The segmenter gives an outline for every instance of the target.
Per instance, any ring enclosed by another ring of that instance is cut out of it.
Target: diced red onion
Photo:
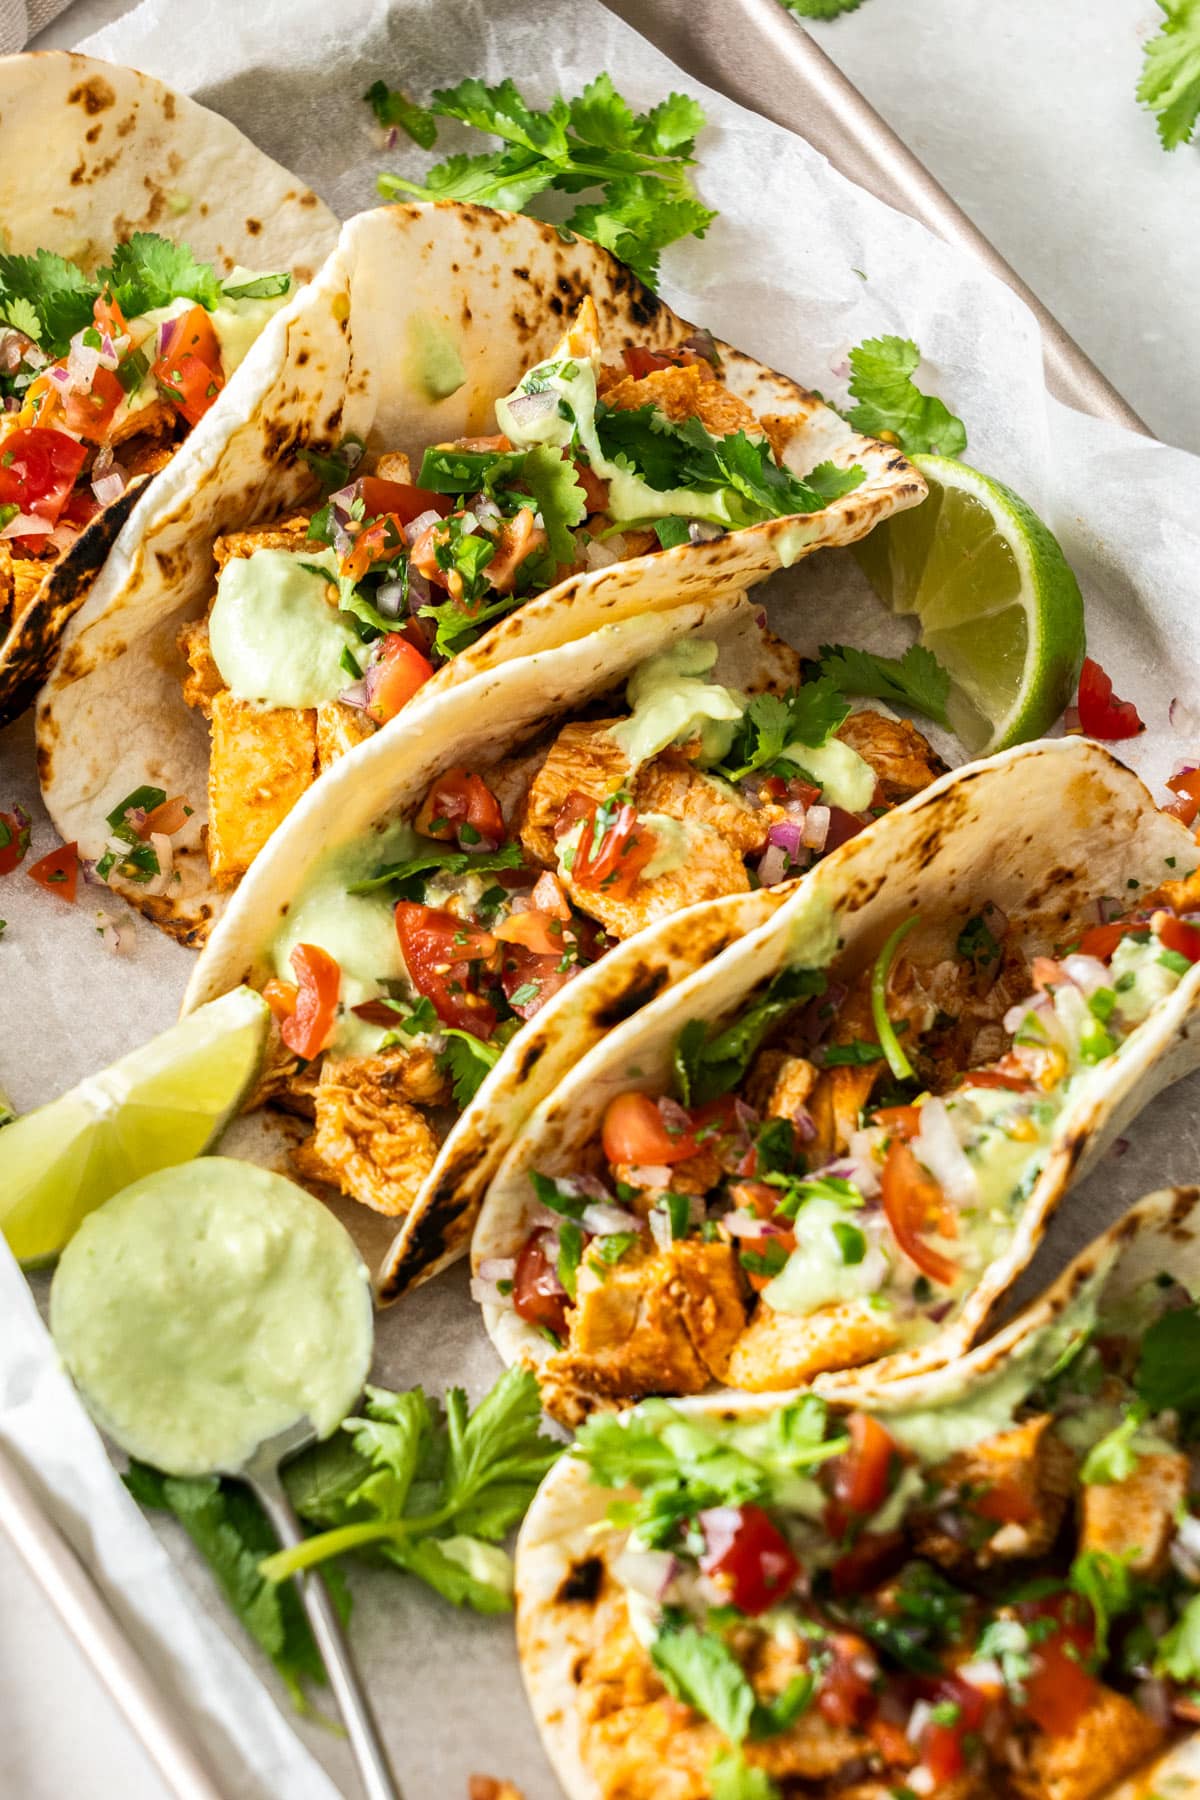
[[[430,604],[432,600],[432,592],[429,580],[410,564],[408,570],[408,591],[410,612],[415,614],[420,608]]]
[[[405,534],[410,545],[414,544],[421,535],[430,527],[442,523],[442,516],[436,511],[431,509],[420,514],[405,526]]]
[[[1106,965],[1096,957],[1072,952],[1063,958],[1060,965],[1065,974],[1087,997],[1109,983],[1109,972]]]
[[[807,846],[819,852],[824,849],[828,838],[831,820],[831,809],[827,806],[815,804],[807,808],[802,842]]]
[[[494,1282],[514,1279],[517,1259],[513,1257],[493,1257],[481,1259],[476,1272],[481,1279]]]
[[[500,508],[492,497],[484,492],[471,498],[470,509],[475,518],[477,525],[489,535],[495,535],[503,524],[504,516]]]
[[[811,1143],[818,1133],[815,1120],[806,1106],[801,1103],[792,1108],[791,1121],[797,1137],[801,1143]]]
[[[348,520],[351,516],[351,510],[360,496],[358,481],[353,481],[329,496],[329,503],[332,508],[345,515]]]
[[[96,915],[97,923],[96,928],[97,934],[108,949],[114,953],[119,953],[122,947],[122,934],[118,923],[103,911],[97,911]]]
[[[771,1226],[770,1222],[742,1209],[734,1209],[723,1216],[722,1222],[724,1230],[732,1237],[756,1240],[778,1234]]]
[[[977,1175],[955,1133],[945,1102],[939,1098],[931,1097],[924,1102],[920,1110],[920,1131],[913,1144],[914,1153],[934,1177],[950,1199],[957,1205],[971,1205],[977,1200],[979,1191]]]
[[[787,874],[789,858],[785,848],[777,844],[771,844],[761,858],[756,869],[758,880],[764,888],[770,888],[784,880]]]
[[[402,615],[405,605],[405,584],[401,579],[383,582],[376,591],[374,602],[377,610],[387,619],[397,619]]]
[[[106,879],[100,876],[97,871],[97,859],[80,858],[80,868],[86,885],[108,887],[109,884]]]
[[[12,539],[29,536],[40,536],[47,535],[47,521],[34,515],[18,513],[0,531],[0,539]]]
[[[158,329],[158,356],[167,355],[178,325],[178,318],[172,318],[161,322]]]
[[[612,1203],[596,1201],[584,1208],[581,1218],[583,1229],[594,1236],[602,1237],[628,1231],[639,1231],[641,1223],[636,1215]]]
[[[660,1096],[656,1104],[661,1119],[668,1132],[681,1137],[689,1133],[693,1127],[691,1117],[682,1105],[669,1096]]]
[[[538,1203],[532,1203],[523,1212],[523,1221],[531,1230],[547,1228],[556,1232],[562,1223],[561,1215]]]
[[[659,1601],[669,1588],[678,1570],[678,1561],[671,1552],[656,1550],[645,1550],[625,1547],[612,1563],[612,1573],[621,1585],[651,1600]]]
[[[925,1315],[930,1321],[936,1324],[942,1322],[952,1310],[955,1304],[954,1299],[938,1302],[936,1305],[924,1308]]]
[[[801,847],[804,821],[803,816],[805,809],[801,808],[801,816],[799,821],[790,819],[771,825],[768,834],[768,845],[783,848],[790,861],[798,861]]]
[[[399,127],[393,126],[388,129],[386,134],[384,147],[389,151],[395,149],[398,142],[399,134]]]
[[[0,328],[0,373],[15,374],[23,363],[32,368],[43,368],[47,359],[33,340],[15,328]]]
[[[71,391],[74,385],[73,378],[69,369],[65,366],[56,366],[48,371],[48,378],[65,393]]]
[[[113,463],[100,477],[94,477],[91,484],[94,497],[101,506],[109,505],[121,497],[127,486],[126,473],[120,465]]]
[[[547,388],[535,393],[519,394],[508,402],[508,408],[517,426],[527,429],[558,412],[559,394],[554,388]]]
[[[739,1097],[735,1099],[734,1112],[736,1121],[743,1131],[752,1131],[759,1123],[759,1113],[747,1102]]]
[[[689,523],[688,532],[689,542],[695,545],[714,541],[724,536],[725,532],[724,528],[709,521],[694,520]]]

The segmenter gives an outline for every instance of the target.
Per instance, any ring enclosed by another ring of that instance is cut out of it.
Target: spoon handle
[[[324,1662],[355,1758],[362,1787],[367,1800],[403,1800],[347,1638],[325,1582],[318,1574],[300,1573],[296,1578],[307,1616]],[[302,1542],[304,1534],[277,1471],[259,1468],[244,1475],[271,1522],[284,1548]]]

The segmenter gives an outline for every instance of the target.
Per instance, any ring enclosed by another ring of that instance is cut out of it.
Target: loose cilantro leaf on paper
[[[961,421],[952,415],[940,399],[922,394],[911,379],[920,361],[920,352],[915,342],[892,336],[868,339],[850,351],[850,395],[858,404],[845,415],[852,427],[869,435],[891,434],[905,452],[927,452],[959,457],[966,448],[967,434]]]
[[[493,851],[468,852],[456,850],[440,842],[433,842],[428,849],[418,851],[412,856],[380,868],[375,874],[350,886],[347,891],[353,894],[371,893],[396,882],[405,882],[431,871],[459,875],[467,872],[484,873],[519,867],[522,859],[521,846],[515,842],[506,843]]]
[[[93,322],[93,305],[100,291],[98,283],[71,262],[50,251],[39,249],[31,255],[0,255],[0,317],[35,339],[49,356],[64,349],[73,335]]]
[[[850,710],[835,681],[823,676],[783,695],[759,694],[751,700],[737,728],[730,750],[714,772],[735,783],[759,770],[779,762],[787,745],[797,743],[813,748],[823,746],[848,717]]]
[[[1169,151],[1191,141],[1200,112],[1200,0],[1157,0],[1165,18],[1158,34],[1145,43],[1143,67],[1136,98],[1156,114],[1158,134],[1163,147]]]
[[[948,726],[946,706],[950,683],[950,676],[930,650],[920,644],[911,644],[899,658],[878,655],[849,645],[821,645],[819,669],[842,693],[864,697],[876,697],[893,704],[902,704],[943,726]]]
[[[702,236],[716,215],[699,200],[690,180],[695,137],[706,121],[701,107],[689,97],[675,93],[646,114],[636,114],[603,73],[570,102],[556,95],[545,110],[532,109],[511,78],[491,87],[475,77],[434,93],[428,108],[419,108],[378,80],[365,96],[382,124],[400,126],[427,148],[434,140],[437,118],[451,118],[503,140],[504,149],[475,155],[457,154],[433,166],[420,184],[390,173],[381,173],[377,185],[385,200],[411,194],[423,199],[454,199],[519,211],[550,188],[574,195],[597,189],[600,198],[579,203],[561,228],[604,244],[648,282],[656,279],[661,250],[684,235]]]
[[[245,281],[223,285],[221,292],[225,298],[234,299],[279,298],[287,294],[292,286],[292,277],[286,271],[257,276]]]
[[[710,1035],[702,1020],[690,1020],[679,1034],[674,1051],[674,1070],[680,1098],[685,1105],[701,1105],[732,1089],[741,1078],[770,1029],[800,1003],[824,992],[827,980],[822,970],[785,969],[773,979],[764,994],[722,1029]]]
[[[465,1108],[474,1098],[486,1077],[499,1060],[503,1046],[494,1042],[485,1042],[469,1032],[456,1028],[443,1028],[443,1035],[449,1040],[437,1059],[439,1068],[450,1074],[456,1103],[461,1108]]]
[[[292,1587],[275,1587],[262,1576],[259,1561],[277,1545],[273,1532],[257,1501],[242,1484],[222,1480],[215,1476],[187,1479],[167,1476],[134,1460],[123,1478],[132,1495],[144,1509],[171,1511],[207,1561],[223,1593],[244,1628],[275,1665],[299,1710],[305,1710],[304,1685],[308,1680],[322,1685],[326,1679],[324,1666],[311,1635],[297,1591]],[[349,1596],[340,1582],[333,1592],[344,1618],[349,1614]]]
[[[1163,1314],[1149,1327],[1142,1338],[1141,1355],[1135,1378],[1135,1387],[1141,1399],[1152,1413],[1172,1409],[1187,1412],[1200,1408],[1200,1307],[1193,1305]]]
[[[862,0],[781,0],[785,8],[803,19],[831,20],[855,10],[862,4]]]
[[[345,1421],[342,1431],[349,1442],[317,1446],[288,1469],[288,1491],[303,1518],[324,1528],[304,1543],[265,1559],[260,1573],[274,1584],[301,1570],[350,1552],[384,1560],[418,1577],[454,1603],[490,1613],[512,1609],[512,1563],[499,1544],[519,1522],[561,1447],[541,1434],[537,1381],[528,1370],[510,1369],[472,1412],[461,1389],[450,1389],[440,1410],[418,1389],[397,1393],[368,1386],[362,1416]]]
[[[389,88],[383,80],[376,80],[362,97],[371,107],[379,124],[386,129],[398,127],[423,149],[431,149],[436,140],[438,128],[436,118],[429,110],[408,99],[401,91]]]
[[[212,266],[196,259],[189,248],[153,233],[139,232],[114,249],[110,265],[99,273],[101,282],[110,286],[127,319],[185,297],[213,310],[220,304],[221,288]]]

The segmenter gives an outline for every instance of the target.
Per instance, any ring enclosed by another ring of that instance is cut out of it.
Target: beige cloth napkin
[[[70,0],[0,0],[0,54],[20,51],[31,38],[47,26],[70,4]]]

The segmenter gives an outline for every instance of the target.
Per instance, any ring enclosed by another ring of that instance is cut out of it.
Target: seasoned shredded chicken
[[[407,1059],[395,1062],[385,1056],[339,1060],[325,1057],[315,1095],[315,1127],[312,1137],[291,1154],[299,1174],[336,1186],[360,1203],[393,1217],[410,1208],[435,1162],[439,1144],[425,1116],[410,1100],[416,1099],[425,1104],[445,1096],[444,1078],[423,1066],[414,1071]]]

